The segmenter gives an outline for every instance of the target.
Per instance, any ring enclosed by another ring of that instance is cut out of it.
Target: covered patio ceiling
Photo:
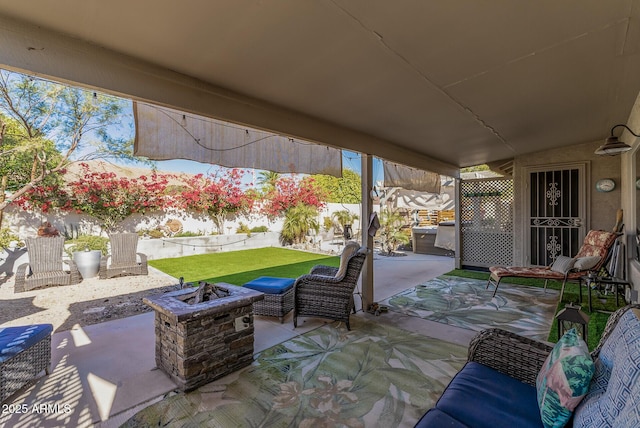
[[[455,176],[457,168],[496,161],[541,150],[606,138],[612,125],[626,122],[640,88],[640,6],[637,0],[543,0],[534,2],[457,0],[445,1],[327,0],[212,0],[174,1],[0,0],[0,65],[187,111],[343,148],[373,154],[392,161]]]

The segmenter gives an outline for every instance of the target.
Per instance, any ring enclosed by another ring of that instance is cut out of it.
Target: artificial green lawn
[[[592,303],[593,311],[589,313],[587,300],[588,290],[583,288],[583,296],[582,311],[590,316],[588,327],[588,346],[591,351],[596,347],[608,320],[610,313],[603,313],[602,311],[614,312],[617,309],[614,294],[603,296],[592,290]],[[568,304],[571,302],[578,304],[579,300],[579,293],[578,284],[572,282],[566,284],[562,302],[558,303],[556,314]],[[488,280],[490,273],[468,270],[455,269],[445,275],[450,275],[477,279]],[[525,278],[508,278],[501,284],[508,283],[538,287],[540,288],[544,287],[544,280]],[[548,341],[554,343],[558,341],[557,330],[557,322],[554,321],[549,334]],[[561,290],[562,283],[557,281],[549,281],[547,289]]]
[[[184,257],[150,260],[148,264],[176,278],[183,277],[188,282],[198,281],[217,282],[224,282],[236,285],[241,285],[260,276],[268,276],[294,278],[309,272],[312,267],[319,264],[337,267],[339,266],[339,257],[322,255],[282,248],[269,247],[263,248],[189,256]]]

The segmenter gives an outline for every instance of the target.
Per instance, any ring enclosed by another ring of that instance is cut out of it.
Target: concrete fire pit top
[[[180,322],[214,314],[227,312],[233,309],[251,304],[257,301],[264,299],[264,293],[250,289],[225,283],[216,283],[215,285],[228,290],[231,295],[194,304],[185,303],[186,296],[193,294],[196,288],[191,287],[167,293],[154,295],[143,298],[143,302],[157,311]]]

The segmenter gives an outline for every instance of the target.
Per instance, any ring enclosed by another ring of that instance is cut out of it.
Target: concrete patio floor
[[[175,389],[176,385],[161,371],[155,367],[154,313],[149,313],[56,333],[52,338],[52,371],[15,397],[11,403],[14,411],[0,414],[0,426],[23,427],[93,426],[104,427],[117,427],[141,409],[152,403],[162,399],[163,395]],[[379,301],[451,270],[454,266],[454,258],[408,253],[406,257],[390,257],[374,256],[374,276],[375,298]],[[376,316],[359,311],[357,315],[429,336],[466,346],[475,332],[392,312]],[[323,325],[327,320],[301,317],[302,324],[294,330],[290,313],[282,324],[275,318],[256,316],[254,351],[258,352]],[[41,412],[33,412],[34,408],[39,409],[41,405],[49,405]],[[360,299],[356,298],[356,306],[360,308]],[[29,412],[20,413],[25,407]]]

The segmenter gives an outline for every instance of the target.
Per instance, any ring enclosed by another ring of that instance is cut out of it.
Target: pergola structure
[[[252,0],[175,2],[166,0],[144,1],[0,1],[0,66],[187,112],[246,125],[287,136],[363,153],[363,219],[371,212],[371,157],[375,157],[458,178],[459,167],[499,161],[550,149],[603,139],[616,123],[639,124],[632,110],[640,89],[640,11],[633,0],[514,2],[510,1],[390,2],[381,0],[273,1]],[[635,183],[635,166],[623,155],[621,166],[629,195]],[[371,264],[364,271],[364,291],[372,297]],[[637,142],[625,133],[622,139],[636,146]]]

